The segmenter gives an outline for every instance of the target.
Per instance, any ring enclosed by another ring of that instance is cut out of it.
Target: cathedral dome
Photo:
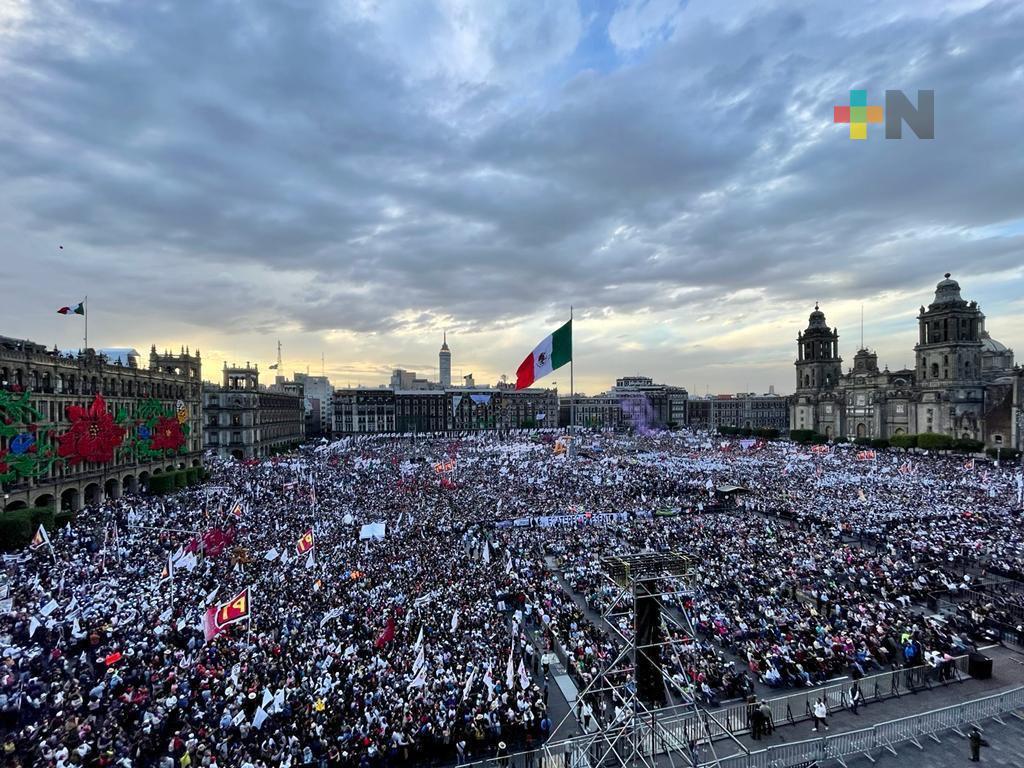
[[[951,279],[950,273],[945,273],[944,279],[937,284],[936,289],[934,304],[941,304],[963,302],[960,292],[960,287],[957,281]]]
[[[814,311],[810,314],[808,328],[822,328],[827,329],[825,314],[819,308],[818,302],[817,304],[816,302]]]
[[[979,335],[983,352],[1000,353],[1004,353],[1008,351],[1008,349],[1005,345],[991,337],[987,330],[982,330]]]

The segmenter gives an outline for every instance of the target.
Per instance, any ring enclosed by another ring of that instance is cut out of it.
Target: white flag
[[[476,673],[476,669],[474,668],[465,685],[463,691],[463,699],[465,700],[469,695],[471,691],[473,683],[475,679]]]
[[[455,632],[458,626],[459,622],[459,613],[457,608],[453,614],[451,622],[451,631]]]
[[[425,672],[425,668],[419,671],[414,677],[414,679],[410,682],[409,687],[410,689],[424,686],[426,681]]]
[[[485,673],[483,678],[483,682],[488,690],[488,701],[493,700],[495,684],[494,686],[492,671],[489,668]]]
[[[506,681],[508,689],[512,689],[514,682],[514,676],[513,655],[514,645],[510,650],[506,671]]]
[[[483,549],[482,554],[482,559],[484,563],[489,563],[491,559],[488,541],[485,540]]]
[[[29,631],[29,636],[31,639],[35,632],[41,624],[35,616],[32,616],[30,620]]]
[[[421,625],[418,635],[417,639],[413,647],[415,649],[419,649],[422,643],[423,639],[423,626]]]
[[[313,550],[310,550],[309,554],[306,560],[305,566],[307,569],[311,569],[315,567],[315,562],[314,557]]]
[[[255,729],[260,730],[264,721],[268,718],[268,713],[264,710],[263,706],[259,706],[254,714],[252,725]]]
[[[279,555],[278,551],[274,548],[270,549],[264,556],[267,561],[272,561],[276,559]]]
[[[41,609],[41,613],[43,617],[49,617],[59,606],[56,600],[52,599]]]
[[[260,708],[265,707],[273,701],[273,695],[270,691],[266,686],[263,690],[263,694],[261,703]]]
[[[521,657],[519,664],[518,671],[520,684],[523,690],[528,690],[530,686],[530,679],[526,671],[522,658]]]
[[[413,672],[415,673],[419,672],[421,668],[425,665],[425,649],[420,648],[417,656],[414,662],[413,668]]]

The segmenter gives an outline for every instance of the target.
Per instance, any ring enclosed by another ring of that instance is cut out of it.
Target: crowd
[[[392,766],[416,763],[448,764],[538,746],[557,726],[546,659],[555,652],[580,690],[606,670],[632,636],[628,618],[600,619],[619,592],[602,571],[602,556],[621,552],[674,551],[693,562],[673,609],[692,618],[695,634],[669,627],[664,659],[671,698],[710,706],[751,692],[755,683],[778,688],[812,686],[830,677],[944,660],[973,645],[996,607],[972,606],[942,620],[921,607],[931,591],[969,589],[982,573],[1024,572],[1017,468],[936,456],[886,455],[862,461],[853,448],[816,452],[787,443],[729,442],[703,432],[577,436],[572,452],[555,451],[550,434],[348,438],[257,464],[208,460],[209,482],[164,498],[133,494],[85,510],[46,542],[4,556],[0,714],[3,766],[80,766]],[[617,715],[608,697],[584,697],[577,712],[580,730]],[[210,637],[207,608],[234,604],[236,622]],[[724,505],[715,490],[726,483],[747,490]]]

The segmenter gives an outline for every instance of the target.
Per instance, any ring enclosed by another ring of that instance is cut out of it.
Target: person
[[[764,728],[764,723],[762,713],[755,699],[750,708],[751,732],[753,740],[760,740],[762,736]]]
[[[771,708],[766,700],[762,700],[759,707],[759,712],[761,716],[762,726],[762,735],[770,735],[773,733],[774,727]]]
[[[826,731],[830,729],[827,724],[828,709],[823,697],[819,697],[813,707],[814,726],[811,731],[817,732],[819,724],[823,726]]]
[[[982,738],[981,734],[977,727],[971,729],[969,736],[970,750],[970,760],[973,762],[980,762],[980,750],[982,746],[989,746],[988,742]]]
[[[688,742],[688,749],[691,765],[695,768],[700,764],[697,741],[691,738]]]
[[[859,686],[859,682],[855,680],[851,686],[850,693],[851,709],[854,715],[858,715],[858,709],[863,701],[863,694]]]

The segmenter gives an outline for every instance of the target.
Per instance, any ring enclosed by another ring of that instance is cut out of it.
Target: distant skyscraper
[[[451,386],[451,353],[446,341],[446,332],[445,330],[443,343],[439,353],[439,378],[441,386],[446,388]]]

